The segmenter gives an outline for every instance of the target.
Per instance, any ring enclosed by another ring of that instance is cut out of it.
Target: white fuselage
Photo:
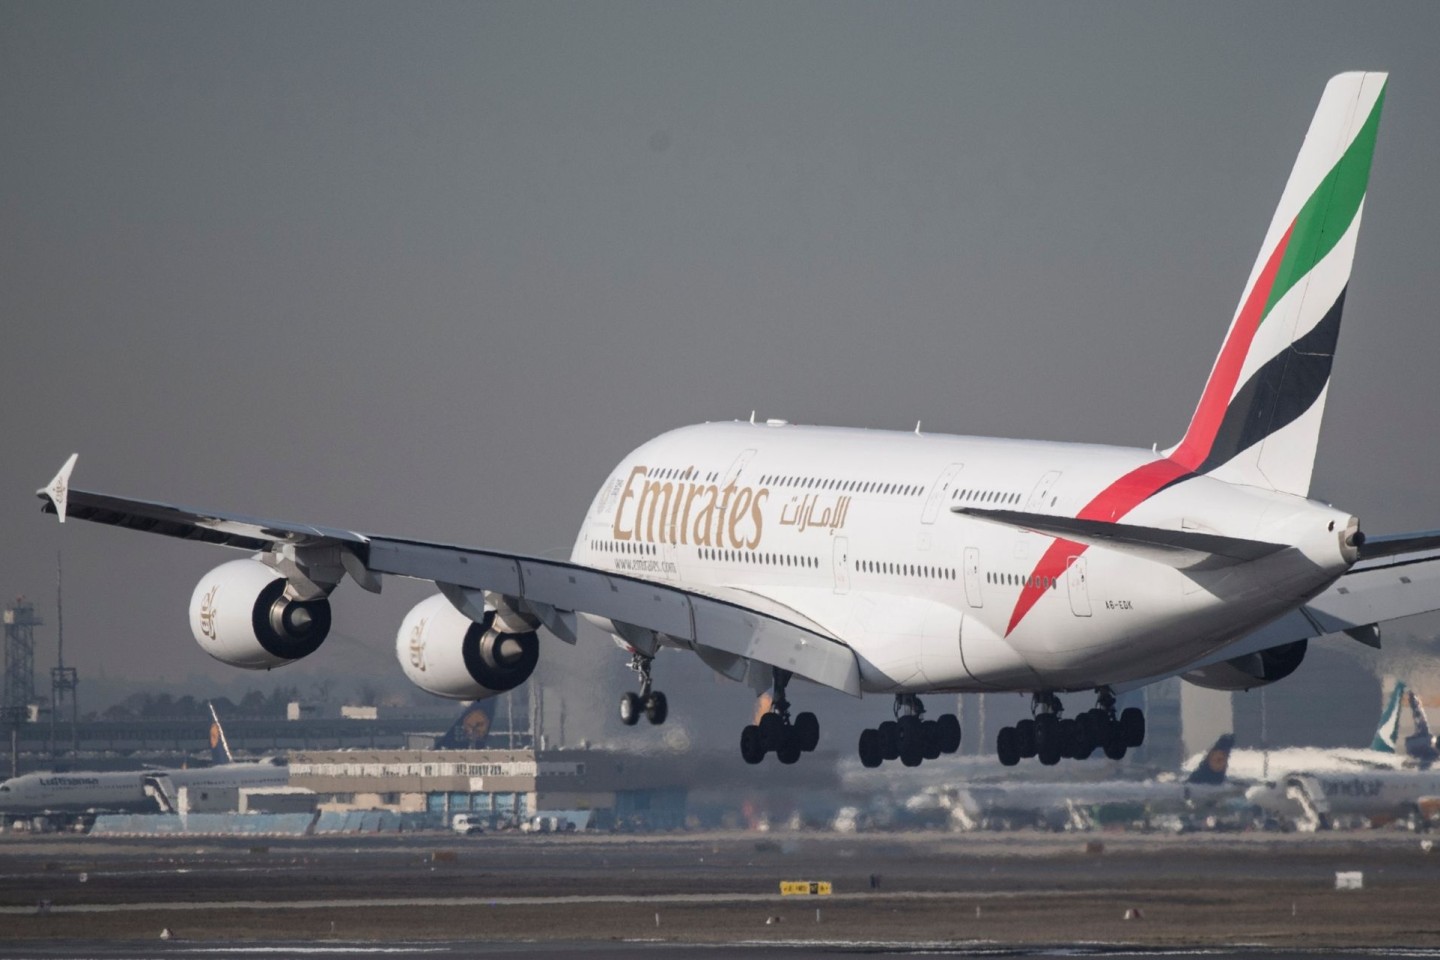
[[[699,425],[671,431],[641,446],[615,467],[591,505],[571,556],[577,563],[775,605],[847,643],[859,656],[862,690],[880,692],[1083,689],[1161,675],[1184,667],[1316,595],[1349,568],[1342,538],[1353,517],[1314,501],[1194,475],[1136,494],[1165,457],[1150,451],[1090,445],[738,422]],[[957,506],[1071,517],[1082,515],[1144,526],[1282,544],[1289,548],[1259,560],[1183,570],[1137,551],[1075,545],[1054,565],[1056,537],[951,512]]]
[[[146,790],[147,781],[162,779],[172,788],[208,789],[283,786],[289,783],[288,767],[281,762],[262,760],[205,767],[96,772],[77,771],[68,773],[34,772],[0,782],[0,814],[29,815],[48,813],[117,812],[155,812],[158,808],[157,799]]]
[[[1276,782],[1258,784],[1246,792],[1247,801],[1271,813],[1293,819],[1301,819],[1306,813],[1301,797],[1302,792],[1321,812],[1334,817],[1362,817],[1378,821],[1403,817],[1416,810],[1423,801],[1440,799],[1440,771],[1404,769],[1344,772],[1294,772]]]

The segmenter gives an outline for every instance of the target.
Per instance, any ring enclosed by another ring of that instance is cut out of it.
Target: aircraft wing
[[[1360,642],[1377,648],[1380,644],[1380,623],[1440,610],[1440,546],[1429,546],[1429,535],[1402,535],[1385,541],[1427,545],[1410,553],[1383,554],[1359,561],[1323,593],[1235,643],[1177,672],[1181,673],[1300,640],[1342,633]],[[1133,689],[1163,678],[1156,677],[1124,685],[1122,689]]]
[[[453,602],[477,591],[490,591],[527,604],[551,630],[572,643],[575,637],[558,614],[589,613],[645,631],[652,631],[696,652],[708,665],[735,679],[745,679],[751,661],[780,668],[817,683],[859,696],[859,667],[853,650],[814,624],[785,614],[785,608],[746,602],[744,593],[721,597],[670,584],[563,561],[469,547],[379,536],[326,527],[290,523],[73,489],[68,485],[73,456],[50,485],[38,491],[45,512],[104,524],[254,551],[269,551],[281,547],[336,550],[344,568],[361,586],[378,593],[381,574],[434,581]]]

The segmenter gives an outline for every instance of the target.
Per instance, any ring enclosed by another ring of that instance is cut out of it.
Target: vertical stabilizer
[[[212,719],[209,736],[212,764],[219,765],[233,763],[233,758],[222,726],[212,703],[207,703]]]
[[[1371,744],[1371,749],[1380,752],[1396,754],[1401,713],[1400,705],[1406,689],[1403,681],[1397,681],[1388,698]]]
[[[1226,781],[1229,758],[1234,745],[1234,736],[1230,734],[1223,734],[1201,759],[1186,781],[1191,784],[1218,785]]]
[[[1331,78],[1324,91],[1193,418],[1181,443],[1168,454],[1183,467],[1225,480],[1304,496],[1308,493],[1341,316],[1350,275],[1387,78],[1384,73],[1347,73]]]

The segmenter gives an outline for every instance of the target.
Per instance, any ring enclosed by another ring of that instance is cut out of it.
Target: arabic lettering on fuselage
[[[649,467],[638,465],[633,467],[620,493],[612,526],[614,540],[752,550],[759,548],[765,528],[764,503],[772,496],[769,487],[740,486],[733,482],[723,487],[713,483],[649,479]],[[779,524],[802,532],[813,529],[840,529],[845,525],[852,497],[838,495],[831,500],[815,494],[794,497],[782,508]]]

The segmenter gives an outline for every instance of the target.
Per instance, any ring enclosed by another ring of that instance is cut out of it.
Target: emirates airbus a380
[[[651,685],[651,665],[662,647],[692,651],[711,669],[773,696],[770,710],[739,736],[745,760],[793,763],[819,741],[815,714],[791,715],[789,682],[794,676],[850,693],[893,696],[895,719],[863,731],[857,748],[866,767],[896,758],[912,766],[958,748],[962,732],[954,714],[925,719],[924,694],[1002,691],[1032,693],[1034,718],[1000,730],[995,747],[1003,764],[1123,754],[1144,740],[1144,717],[1133,707],[1116,715],[1116,694],[1174,674],[1212,689],[1243,689],[1283,679],[1300,665],[1310,638],[1339,632],[1378,645],[1378,622],[1440,608],[1440,533],[1365,538],[1355,515],[1309,497],[1311,475],[1386,84],[1384,73],[1350,73],[1327,84],[1191,422],[1178,444],[1165,450],[804,426],[777,421],[703,424],[665,433],[625,456],[604,481],[584,518],[569,562],[254,518],[77,490],[69,482],[74,456],[41,493],[51,513],[243,549],[252,555],[220,565],[200,580],[189,608],[192,631],[206,653],[235,666],[264,670],[311,655],[327,636],[332,592],[348,573],[365,590],[378,591],[386,575],[434,581],[440,593],[414,607],[399,627],[396,652],[407,677],[430,693],[464,700],[493,696],[525,682],[537,663],[539,629],[573,645],[579,616],[612,635],[639,673],[641,691],[621,697],[624,722],[664,723],[668,703]]]

